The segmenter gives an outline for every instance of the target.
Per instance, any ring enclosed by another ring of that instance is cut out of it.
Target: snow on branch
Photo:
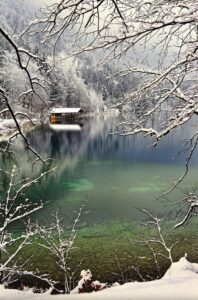
[[[177,215],[186,208],[187,208],[187,212],[185,213],[183,218],[181,222],[177,223],[174,227],[175,229],[180,227],[182,226],[189,221],[192,216],[197,216],[198,210],[198,200],[197,195],[193,194],[195,193],[190,192],[187,197],[186,197],[181,201],[180,202],[181,207],[178,209],[177,214]]]
[[[15,124],[17,132],[12,135],[8,141],[5,151],[9,151],[9,149],[11,142],[16,136],[21,135],[27,146],[34,154],[36,156],[45,164],[46,162],[36,150],[32,148],[28,140],[25,136],[22,131],[17,117],[22,116],[29,120],[33,125],[34,123],[32,119],[29,114],[23,111],[19,112],[15,112],[15,106],[23,106],[25,102],[29,103],[35,100],[39,101],[47,107],[48,107],[46,100],[49,96],[46,87],[50,84],[45,79],[45,75],[40,72],[42,66],[47,64],[41,57],[41,55],[36,55],[32,53],[28,50],[23,48],[17,45],[23,43],[20,41],[16,42],[16,37],[13,37],[2,28],[4,27],[0,27],[0,35],[2,42],[6,45],[2,55],[2,64],[3,66],[2,77],[7,79],[1,80],[0,91],[0,100],[2,109],[0,113],[2,115],[9,112]],[[14,74],[16,78],[13,79],[18,82],[17,89],[20,92],[15,92],[14,99],[10,90],[14,88],[12,85],[10,89],[10,82],[11,74],[9,74],[9,70],[10,62],[17,66],[16,69],[17,74]],[[20,82],[19,76],[24,78],[21,80],[23,87],[20,86]]]
[[[10,137],[6,146],[3,152],[7,152],[11,143],[11,140],[15,138],[17,135],[21,135],[28,149],[40,160],[46,165],[47,165],[47,160],[44,159],[30,144],[27,138],[22,131],[21,127],[17,119],[17,115],[22,115],[26,117],[28,119],[32,121],[30,122],[34,124],[30,117],[26,114],[21,112],[14,112],[10,104],[9,98],[8,97],[5,91],[0,87],[0,95],[4,100],[9,111],[15,123],[17,131],[17,133],[15,133]]]
[[[40,58],[37,56],[28,51],[17,46],[17,45],[8,33],[1,27],[0,28],[0,35],[2,35],[9,44],[12,47],[15,52],[18,63],[19,66],[21,70],[25,72],[27,77],[28,77],[29,83],[31,87],[32,91],[35,91],[34,84],[33,85],[32,75],[31,75],[27,65],[26,66],[23,62],[23,58],[21,57],[21,53],[26,55],[30,58],[40,61]]]
[[[169,245],[168,244],[165,239],[162,232],[161,224],[162,219],[154,216],[151,212],[145,209],[140,209],[140,211],[146,215],[149,219],[150,220],[146,221],[146,225],[151,225],[155,227],[157,231],[157,238],[150,238],[140,241],[136,241],[136,242],[145,244],[151,252],[152,255],[155,263],[158,274],[161,278],[161,274],[160,267],[158,260],[158,257],[163,257],[169,261],[171,265],[173,262],[173,256],[172,254],[173,250],[178,243],[176,240],[173,244]],[[157,245],[160,246],[159,250],[158,246],[156,251],[155,249]],[[164,250],[165,251],[161,251],[160,248]]]
[[[82,259],[76,267],[75,270],[71,270],[70,265],[71,253],[75,248],[74,244],[77,234],[77,226],[83,213],[84,206],[86,205],[87,199],[82,205],[79,210],[75,219],[72,227],[69,234],[64,227],[63,229],[62,224],[61,226],[62,220],[59,215],[59,212],[57,211],[54,216],[54,225],[53,223],[49,229],[44,226],[38,225],[38,232],[40,236],[41,240],[39,243],[40,246],[48,250],[53,256],[57,261],[57,266],[59,270],[63,273],[64,279],[64,293],[69,294],[74,286],[73,285],[73,278],[76,272],[79,268],[82,263]]]
[[[36,183],[48,174],[52,173],[56,169],[51,169],[42,173],[37,177],[33,179],[26,178],[22,180],[17,180],[18,171],[17,167],[14,165],[11,172],[7,172],[5,173],[9,179],[6,195],[1,199],[0,208],[0,265],[1,283],[7,285],[16,280],[19,275],[30,275],[45,280],[49,285],[53,284],[47,276],[40,275],[33,272],[29,272],[25,271],[26,266],[25,263],[18,262],[21,251],[26,247],[31,244],[31,238],[37,234],[38,234],[38,229],[31,223],[30,219],[31,215],[42,208],[43,204],[42,200],[32,203],[30,199],[25,194],[26,189]],[[11,223],[12,224],[20,221],[24,221],[24,228],[20,234],[16,236],[10,230]]]
[[[136,134],[141,132],[155,137],[157,142],[176,128],[190,120],[193,114],[198,113],[197,100],[197,85],[194,80],[197,70],[198,49],[197,40],[197,2],[189,0],[183,6],[183,1],[164,1],[160,0],[149,2],[112,0],[91,1],[87,0],[75,1],[64,0],[58,1],[44,9],[42,18],[34,21],[30,26],[41,25],[44,43],[54,39],[56,44],[63,34],[73,36],[73,42],[68,52],[74,54],[101,49],[105,50],[104,62],[124,57],[128,51],[133,58],[131,64],[135,66],[126,66],[119,76],[126,76],[132,73],[140,76],[139,84],[136,89],[114,106],[123,112],[126,105],[130,106],[132,111],[130,123],[122,122],[122,126],[114,132],[125,135]],[[157,115],[159,116],[164,109],[169,111],[169,118],[157,126],[149,126],[149,121]],[[155,54],[157,60],[152,62],[152,66],[135,53],[140,52],[148,52],[147,56]],[[137,111],[141,112],[140,116]]]
[[[185,144],[182,150],[179,154],[184,153],[186,154],[187,152],[187,157],[185,163],[185,169],[181,177],[174,182],[172,187],[168,190],[166,191],[156,198],[156,200],[157,200],[166,196],[174,190],[183,180],[187,175],[189,170],[189,164],[192,157],[197,147],[198,141],[198,132],[192,135],[192,136]]]

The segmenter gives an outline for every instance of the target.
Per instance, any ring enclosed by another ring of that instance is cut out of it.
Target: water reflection
[[[81,126],[78,124],[51,124],[49,125],[52,130],[59,131],[81,131]]]
[[[184,140],[191,136],[194,130],[193,123],[189,126],[184,126],[174,131],[175,132],[162,139],[156,147],[152,146],[155,140],[150,137],[136,136],[128,136],[110,135],[109,133],[114,132],[114,125],[119,121],[113,117],[106,116],[101,118],[101,117],[89,119],[84,123],[83,127],[81,127],[77,124],[69,125],[55,124],[57,125],[43,126],[39,127],[28,135],[31,142],[38,151],[49,157],[66,160],[68,159],[77,161],[82,158],[93,159],[129,160],[136,162],[147,162],[160,163],[177,164],[183,162],[186,156],[182,154],[175,159],[173,159],[182,148],[184,144]],[[196,155],[194,155],[193,162],[197,163],[198,161]]]
[[[97,117],[86,120],[80,130],[55,129],[48,125],[38,127],[27,135],[34,148],[45,157],[51,157],[57,161],[52,163],[58,166],[57,176],[43,179],[41,183],[31,188],[29,195],[34,202],[39,198],[50,203],[36,216],[42,220],[48,220],[51,213],[59,207],[66,223],[70,222],[72,212],[79,208],[81,202],[88,196],[88,208],[91,212],[85,218],[86,224],[105,223],[110,221],[130,219],[139,220],[140,216],[135,207],[144,207],[166,211],[164,204],[160,202],[156,204],[153,199],[171,185],[174,180],[181,176],[184,170],[185,153],[174,160],[173,158],[182,148],[182,140],[190,136],[195,128],[191,126],[184,126],[162,140],[157,147],[151,147],[154,141],[151,137],[110,135],[114,130],[114,126],[118,121],[115,117],[106,115],[105,117]],[[20,177],[33,176],[31,167],[32,155],[27,152],[21,139],[17,139],[15,143],[15,149],[18,158],[21,163]],[[191,172],[183,184],[189,188],[196,180],[198,158],[195,153],[192,160],[193,166]],[[34,175],[42,170],[42,165],[38,164],[34,169]],[[177,198],[179,191],[174,191],[173,199]]]

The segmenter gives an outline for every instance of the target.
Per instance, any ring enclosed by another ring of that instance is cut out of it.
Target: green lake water
[[[52,166],[57,166],[56,174],[47,176],[36,185],[32,186],[27,192],[32,202],[42,199],[45,204],[43,209],[35,214],[34,218],[41,223],[50,224],[53,214],[58,209],[66,229],[70,227],[82,204],[87,200],[86,207],[80,221],[80,230],[78,243],[82,250],[85,261],[84,268],[89,267],[94,270],[99,279],[112,278],[112,266],[116,264],[112,252],[118,249],[119,255],[123,254],[127,247],[121,238],[124,232],[127,236],[131,234],[133,238],[144,237],[147,231],[142,224],[147,218],[139,210],[145,208],[157,215],[165,217],[169,224],[168,235],[185,241],[186,247],[181,246],[178,255],[182,255],[189,250],[194,259],[197,250],[196,220],[176,232],[172,229],[175,223],[181,221],[182,215],[176,215],[176,206],[171,203],[182,199],[184,191],[189,190],[198,183],[198,158],[196,150],[192,158],[188,175],[179,186],[165,199],[155,199],[172,186],[173,182],[183,175],[185,168],[185,161],[187,153],[173,159],[182,148],[184,142],[195,130],[194,124],[178,129],[174,135],[170,135],[162,140],[157,147],[152,147],[154,140],[148,137],[138,136],[127,136],[111,135],[116,119],[106,118],[94,118],[86,121],[79,131],[55,130],[48,125],[39,126],[27,135],[34,148],[45,157],[53,157]],[[21,167],[20,176],[36,176],[43,168],[42,164],[37,164],[32,172],[31,163],[31,154],[27,153],[21,140],[17,139],[15,143],[16,155]],[[2,179],[1,189],[5,189],[7,183]],[[105,276],[100,269],[99,265],[104,269],[108,265]],[[1,160],[1,164],[5,166],[9,162]],[[125,265],[132,258],[126,256]],[[138,247],[133,245],[133,251],[138,251]],[[144,256],[146,252],[142,251],[138,257]],[[93,259],[98,255],[99,264]],[[138,259],[134,252],[133,260]]]
[[[110,118],[94,118],[86,121],[80,131],[55,130],[47,125],[37,128],[29,134],[30,143],[45,157],[52,157],[55,161],[51,164],[57,166],[56,175],[45,178],[37,185],[28,190],[32,201],[41,199],[48,204],[35,216],[42,221],[47,222],[52,218],[50,216],[58,207],[64,220],[65,224],[69,224],[83,202],[87,199],[86,210],[90,212],[82,217],[82,223],[86,226],[91,226],[95,224],[106,224],[110,222],[134,221],[141,222],[144,217],[138,209],[146,208],[159,214],[164,214],[170,219],[175,217],[175,212],[172,202],[180,200],[183,195],[183,191],[190,189],[198,183],[198,166],[197,151],[192,158],[188,175],[177,189],[168,196],[169,201],[166,199],[154,200],[171,187],[176,180],[181,177],[185,170],[185,160],[188,152],[173,159],[182,148],[185,139],[192,134],[194,127],[190,126],[179,129],[175,133],[162,140],[157,147],[152,147],[153,139],[140,136],[131,136],[125,137],[117,135],[109,135],[113,130],[113,124],[117,121]],[[15,144],[18,152],[18,159],[22,161],[22,173],[27,176],[31,176],[30,158],[22,147],[20,140]],[[41,165],[34,169],[34,175],[40,171]]]

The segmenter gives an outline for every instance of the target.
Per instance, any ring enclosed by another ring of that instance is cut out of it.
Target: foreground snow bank
[[[21,292],[14,290],[7,290],[1,287],[0,292],[0,299],[9,300],[17,300],[21,299],[36,300],[60,300],[64,299],[71,300],[137,300],[147,299],[156,300],[193,300],[198,299],[198,274],[196,274],[198,271],[198,264],[190,263],[187,259],[183,257],[179,262],[173,263],[162,279],[154,281],[146,282],[141,282],[127,283],[123,285],[110,288],[100,292],[88,294],[67,295],[50,296],[49,293],[43,294],[32,294],[32,291],[26,292]]]

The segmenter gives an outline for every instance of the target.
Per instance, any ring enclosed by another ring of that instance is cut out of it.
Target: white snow
[[[57,130],[72,131],[81,131],[81,129],[80,125],[76,124],[50,124],[50,128],[52,128],[53,130]]]
[[[0,119],[0,130],[15,129],[16,129],[16,125],[13,119]]]
[[[0,119],[0,142],[4,141],[8,141],[11,136],[17,131],[16,125],[13,119]],[[20,126],[22,125],[21,121],[19,121]]]
[[[164,277],[158,280],[147,282],[137,282],[127,283],[123,285],[110,288],[102,291],[89,294],[66,295],[62,295],[50,296],[49,293],[43,294],[33,294],[32,291],[25,292],[14,290],[4,289],[1,285],[0,290],[0,299],[5,300],[18,300],[24,298],[30,300],[50,300],[50,298],[53,300],[60,300],[64,299],[73,300],[143,300],[151,300],[193,300],[198,299],[198,274],[196,274],[198,271],[198,264],[194,263],[191,263],[184,257],[179,260],[179,262],[173,263],[169,269],[164,276]]]
[[[16,130],[16,125],[14,119],[0,119],[0,131],[4,131],[13,130],[11,129]],[[18,122],[20,126],[22,126],[26,123],[27,123],[31,122],[27,119],[25,121],[23,118],[23,120],[17,119]],[[35,123],[37,122],[37,119],[32,119],[32,122]],[[20,113],[14,113],[16,114],[20,114]],[[21,115],[22,114],[24,113],[21,113]]]
[[[64,108],[54,108],[50,111],[53,113],[77,113],[81,111],[81,108],[71,108],[68,107]]]
[[[17,128],[15,123],[13,119],[1,119],[0,117],[0,142],[7,142],[11,137],[17,133]],[[17,120],[23,132],[27,133],[32,127],[30,120],[26,119],[19,119]],[[37,123],[37,119],[32,119],[32,121],[35,125]]]
[[[78,283],[78,284],[75,289],[74,288],[71,292],[71,294],[78,294],[80,289],[83,289],[83,284],[88,281],[90,280],[91,282],[92,275],[91,271],[89,269],[87,270],[82,270],[80,275],[81,277],[81,278]]]

